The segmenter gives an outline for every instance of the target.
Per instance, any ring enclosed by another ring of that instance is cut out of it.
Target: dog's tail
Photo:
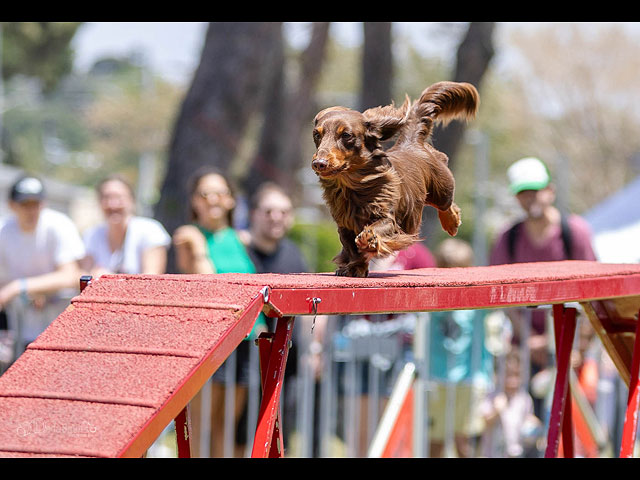
[[[428,138],[432,133],[433,125],[436,121],[447,123],[454,119],[462,119],[467,120],[475,117],[479,104],[479,95],[475,87],[471,84],[445,81],[434,84],[424,90],[419,98],[412,106],[413,119],[417,122],[418,129],[417,133],[423,140]]]

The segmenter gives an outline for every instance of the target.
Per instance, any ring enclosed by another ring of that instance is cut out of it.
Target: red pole
[[[261,384],[263,391],[266,389],[268,375],[267,373],[269,360],[271,353],[274,335],[273,333],[261,333],[256,343],[257,343],[259,349],[261,380]],[[281,421],[280,409],[278,408],[274,422],[273,433],[270,440],[269,457],[274,458],[282,457],[283,436],[279,425]]]
[[[640,315],[636,329],[633,355],[632,356],[629,390],[627,407],[624,424],[621,444],[620,457],[630,458],[633,456],[638,424],[638,412],[640,405],[640,387],[639,383],[640,365]]]
[[[267,369],[262,368],[263,388],[263,396],[260,408],[252,453],[252,457],[264,458],[273,457],[282,457],[284,453],[281,431],[282,427],[279,420],[280,398],[288,352],[292,334],[294,317],[280,317],[277,322],[276,329],[270,348]],[[266,347],[262,350],[266,352]]]
[[[553,458],[557,456],[561,432],[563,441],[563,451],[565,457],[573,457],[573,435],[570,404],[567,400],[570,394],[569,389],[569,377],[570,359],[576,324],[576,308],[565,308],[563,304],[553,305],[557,371],[554,390],[545,458]]]
[[[178,458],[191,458],[191,446],[190,441],[192,430],[191,428],[190,411],[189,403],[181,411],[175,419],[175,425],[178,454]]]

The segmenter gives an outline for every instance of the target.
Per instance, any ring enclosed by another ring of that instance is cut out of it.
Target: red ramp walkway
[[[204,383],[248,333],[260,310],[281,318],[303,314],[342,314],[420,311],[554,304],[559,307],[568,302],[580,302],[587,307],[591,320],[626,381],[633,383],[632,365],[639,363],[632,347],[640,304],[640,265],[607,265],[594,262],[569,261],[455,269],[425,269],[402,272],[379,272],[365,279],[337,277],[331,274],[260,275],[232,274],[214,275],[104,276],[89,285],[0,379],[0,456],[64,456],[117,457],[142,455],[169,422],[178,416]],[[254,451],[255,456],[269,455],[279,396],[277,384],[264,384],[270,407],[263,402],[255,443],[262,440],[267,450]],[[293,320],[279,321],[274,344],[285,345]],[[555,420],[562,424],[567,389],[559,384]],[[269,371],[281,374],[287,353],[277,361],[262,363]],[[563,328],[565,316],[561,307],[555,309],[558,326]]]
[[[0,379],[0,456],[77,456],[100,457],[140,456],[173,419],[246,335],[263,305],[259,288],[230,284],[214,277],[180,276],[149,277],[105,276],[91,283],[28,349]]]

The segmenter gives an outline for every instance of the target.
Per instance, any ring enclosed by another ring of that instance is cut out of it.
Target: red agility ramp
[[[219,282],[217,277],[166,276],[160,277],[105,276],[92,282],[26,351],[0,379],[0,456],[78,456],[101,457],[141,456],[171,420],[176,418],[209,377],[245,337],[263,305],[259,289]]]
[[[580,302],[630,390],[621,457],[630,455],[637,428],[639,349],[636,332],[640,302],[640,265],[611,265],[585,261],[570,261],[468,268],[426,269],[395,272],[372,272],[367,279],[338,277],[331,274],[107,275],[91,282],[0,379],[0,456],[46,456],[141,457],[169,422],[175,419],[180,456],[189,456],[189,427],[188,402],[245,337],[261,311],[278,319],[275,333],[259,340],[263,393],[253,450],[253,457],[283,456],[279,399],[295,315],[326,314],[356,314],[554,305],[558,367],[546,456],[556,456],[561,440],[564,457],[573,455],[568,360],[575,328],[575,312],[564,304]]]

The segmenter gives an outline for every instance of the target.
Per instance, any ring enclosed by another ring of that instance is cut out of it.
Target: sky
[[[142,53],[143,59],[153,71],[170,80],[180,84],[188,83],[199,59],[208,22],[88,22],[80,27],[73,40],[76,58],[75,66],[78,71],[85,72],[100,58],[106,56],[127,56],[134,52]],[[360,24],[356,22],[333,22],[331,28],[338,41],[347,46],[353,46],[362,41],[362,34]],[[287,22],[285,31],[293,46],[304,46],[308,38],[308,22]],[[418,42],[430,40],[423,48],[432,48],[437,44],[424,25],[405,23],[398,26],[399,30],[413,36]],[[442,48],[450,47],[443,44]]]
[[[126,56],[135,52],[141,53],[143,59],[153,71],[174,82],[184,84],[188,82],[198,62],[206,30],[207,22],[88,22],[80,27],[72,42],[75,52],[75,68],[81,72],[86,72],[97,59],[106,56]]]
[[[143,60],[154,72],[175,83],[187,86],[198,63],[208,23],[204,22],[89,22],[82,25],[73,40],[76,56],[75,66],[78,71],[86,72],[98,58],[111,55],[127,56],[135,52],[141,53]],[[454,35],[444,35],[436,23],[400,22],[394,24],[395,33],[409,35],[425,54],[441,55],[445,58],[452,58],[459,39]],[[501,23],[496,32],[496,58],[494,58],[494,68],[508,68],[517,61],[504,39],[511,30],[535,28],[541,24],[533,22]],[[347,46],[358,45],[362,40],[362,31],[361,24],[357,22],[332,22],[331,32],[339,42]],[[308,40],[309,22],[285,22],[285,32],[290,42],[298,48],[304,46]],[[640,23],[619,23],[640,39]],[[590,30],[607,23],[592,23],[584,25]]]
[[[100,58],[106,56],[126,56],[135,52],[142,53],[144,60],[152,70],[170,80],[180,83],[188,82],[198,62],[201,51],[208,22],[88,22],[80,27],[73,40],[75,52],[75,66],[78,71],[85,72]],[[354,23],[338,22],[331,27],[341,42],[350,45],[361,41],[361,35]],[[286,24],[286,32],[294,46],[303,46],[308,38],[307,22],[291,22]]]

